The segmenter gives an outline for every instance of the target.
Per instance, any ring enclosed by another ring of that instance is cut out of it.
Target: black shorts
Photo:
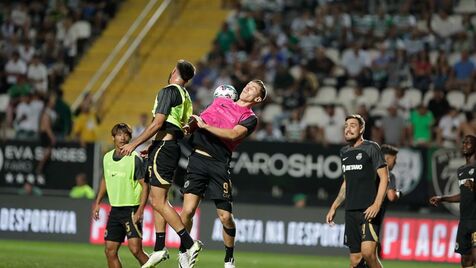
[[[133,238],[138,238],[142,239],[142,222],[134,223],[132,219],[133,216],[138,207],[139,206],[129,206],[125,207],[112,207],[109,215],[105,233],[103,238],[108,241],[120,242],[120,243],[124,242],[124,238],[127,236],[128,239]]]
[[[361,210],[346,210],[345,215],[345,235],[344,244],[349,247],[350,253],[357,253],[361,252],[361,242],[368,241],[379,242],[379,236],[380,228],[383,218],[381,213],[378,214],[377,217],[369,221],[365,219],[363,212],[366,210]]]
[[[457,235],[456,240],[455,252],[460,253],[458,254],[464,255],[470,253],[470,252],[472,248],[476,248],[476,220],[460,220],[458,227]]]
[[[173,181],[175,171],[177,168],[180,157],[180,148],[175,139],[170,141],[153,141],[148,156],[147,165],[146,176],[152,186],[170,185]]]
[[[190,155],[184,186],[183,192],[193,194],[213,200],[222,200],[231,203],[232,201],[232,186],[229,166],[228,164],[217,160],[211,157],[194,152]]]

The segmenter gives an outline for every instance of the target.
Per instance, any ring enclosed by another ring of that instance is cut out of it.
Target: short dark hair
[[[263,102],[266,99],[267,95],[267,90],[266,86],[262,80],[256,79],[251,81],[259,85],[260,87],[260,96]]]
[[[394,146],[386,144],[383,144],[381,147],[381,152],[385,155],[390,155],[394,156],[398,154],[399,150]]]
[[[350,119],[356,119],[359,123],[360,126],[365,127],[365,121],[361,115],[357,114],[352,114],[350,115],[349,115],[345,118],[345,122]]]
[[[131,138],[132,136],[132,127],[125,123],[118,123],[112,128],[111,132],[112,136],[116,136],[119,132],[127,133]]]
[[[179,73],[181,78],[186,82],[193,78],[195,74],[196,70],[195,66],[191,63],[185,60],[182,59],[178,61],[176,67]]]

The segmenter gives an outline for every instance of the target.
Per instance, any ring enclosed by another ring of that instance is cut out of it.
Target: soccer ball
[[[223,97],[233,99],[231,100],[236,101],[238,97],[238,94],[235,88],[231,85],[220,85],[215,89],[213,94],[214,98]]]

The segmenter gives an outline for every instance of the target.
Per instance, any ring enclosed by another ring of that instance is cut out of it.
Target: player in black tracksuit
[[[455,252],[461,254],[461,265],[463,268],[468,267],[474,267],[476,264],[476,188],[474,182],[476,170],[476,137],[472,135],[466,135],[463,141],[462,148],[462,153],[466,159],[466,164],[458,168],[457,172],[460,191],[458,194],[447,196],[434,196],[430,198],[430,203],[435,206],[438,206],[440,202],[460,202],[460,221],[458,227]]]
[[[332,205],[326,217],[327,223],[332,224],[334,219],[336,210],[342,203],[345,199],[345,244],[350,248],[350,267],[365,267],[365,262],[369,268],[378,268],[382,267],[377,255],[378,235],[383,216],[381,212],[381,208],[385,197],[389,178],[387,166],[385,162],[384,157],[377,143],[363,139],[363,134],[365,127],[365,120],[359,115],[351,115],[346,118],[344,132],[346,141],[350,144],[341,149],[341,156],[344,179],[339,193],[336,199]]]

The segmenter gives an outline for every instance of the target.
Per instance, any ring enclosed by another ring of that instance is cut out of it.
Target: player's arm
[[[94,220],[98,220],[99,218],[99,214],[100,206],[101,202],[105,196],[107,192],[105,180],[103,177],[100,183],[100,187],[96,198],[95,205],[93,211],[93,218]]]
[[[155,135],[162,126],[167,118],[167,115],[156,113],[154,119],[141,134],[133,141],[129,144],[127,144],[121,147],[121,153],[124,154],[128,155],[138,146],[142,144],[147,141]],[[130,151],[127,151],[128,147],[134,148]]]
[[[333,222],[335,215],[336,209],[345,201],[346,183],[345,179],[344,179],[339,192],[328,213],[326,216],[326,222],[329,224],[333,224]]]
[[[197,120],[197,125],[201,128],[206,130],[216,136],[220,138],[229,140],[233,141],[240,140],[244,138],[250,134],[256,129],[257,123],[257,118],[254,116],[248,118],[242,121],[232,129],[225,129],[212,126],[207,124],[199,117],[195,116]]]
[[[388,189],[387,194],[387,198],[392,202],[396,202],[401,196],[401,192],[395,189]]]
[[[364,211],[364,214],[366,219],[370,219],[375,218],[379,211],[386,195],[389,180],[388,169],[386,165],[377,169],[377,173],[380,179],[377,194],[373,204],[368,208]]]
[[[171,111],[172,107],[182,104],[182,100],[180,94],[174,86],[170,86],[161,90],[157,96],[155,109],[154,113],[155,115],[153,120],[141,134],[132,142],[121,147],[121,155],[130,155],[134,151],[136,147],[142,144],[147,141],[155,135],[163,125]]]
[[[436,207],[442,202],[455,203],[460,202],[460,195],[458,192],[458,194],[442,196],[435,196],[431,197],[429,201],[430,203],[431,204]]]

